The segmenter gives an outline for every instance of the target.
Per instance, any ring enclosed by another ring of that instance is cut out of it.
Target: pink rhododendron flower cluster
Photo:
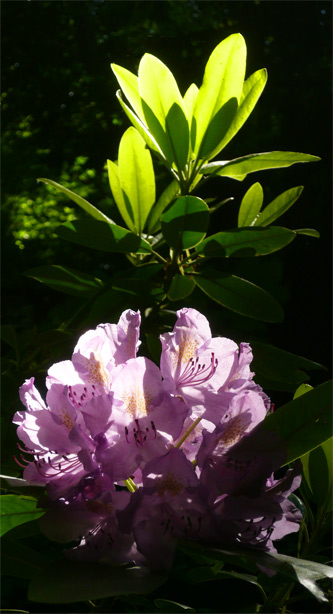
[[[287,496],[299,486],[300,478],[295,470],[289,470],[281,480],[275,480],[272,471],[278,468],[273,459],[259,458],[253,449],[238,452],[240,442],[246,443],[249,434],[265,417],[271,402],[256,382],[251,371],[252,351],[247,343],[237,344],[228,338],[213,338],[206,318],[194,309],[185,308],[178,311],[174,330],[161,336],[162,348],[160,367],[145,357],[136,357],[139,346],[140,313],[127,310],[121,315],[118,324],[102,324],[80,336],[71,359],[55,364],[49,369],[46,381],[47,391],[45,403],[34,385],[34,378],[25,381],[20,390],[20,398],[26,409],[14,415],[21,451],[19,464],[24,466],[24,477],[29,483],[47,486],[47,511],[40,521],[42,529],[49,538],[62,542],[77,542],[76,546],[67,550],[67,555],[74,558],[145,564],[157,569],[170,568],[178,538],[193,540],[217,546],[239,545],[274,551],[273,541],[299,529],[300,513]]]

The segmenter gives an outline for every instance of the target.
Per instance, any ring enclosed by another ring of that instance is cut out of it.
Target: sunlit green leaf
[[[192,83],[186,92],[184,96],[184,103],[186,108],[188,123],[190,127],[192,124],[192,120],[195,106],[199,90],[196,84]],[[190,153],[192,154],[192,150],[191,139],[190,142]]]
[[[268,292],[248,281],[233,275],[210,271],[209,274],[205,273],[194,276],[194,280],[197,286],[211,298],[225,307],[245,316],[268,322],[282,322],[284,317],[282,308],[279,304]]]
[[[292,241],[295,237],[296,233],[286,228],[271,226],[272,227],[259,229],[251,228],[240,228],[232,231],[220,232],[207,238],[199,244],[196,251],[208,257],[247,257],[265,255],[272,253],[284,247]]]
[[[196,84],[192,83],[189,87],[184,96],[184,102],[187,113],[187,117],[189,122],[189,125],[191,125],[191,121],[193,114],[193,113],[199,90]]]
[[[242,199],[238,215],[238,227],[251,226],[261,209],[263,202],[264,195],[263,194],[263,190],[261,184],[257,182],[250,187]]]
[[[119,84],[122,90],[137,116],[144,122],[144,116],[142,108],[141,100],[139,92],[139,82],[138,77],[128,70],[127,69],[116,64],[112,63],[111,68],[116,77]]]
[[[214,156],[227,145],[237,133],[244,124],[253,110],[267,82],[267,72],[265,68],[263,68],[254,73],[244,82],[242,92],[236,114],[235,115],[228,130],[223,139],[220,143],[218,149],[214,152]],[[241,175],[238,179],[242,180]]]
[[[10,530],[19,525],[30,521],[40,517],[44,514],[44,510],[38,508],[37,502],[36,498],[18,495],[2,495],[0,498],[1,522],[1,526],[0,535],[2,536]]]
[[[107,159],[107,164],[109,181],[112,194],[121,215],[128,228],[133,232],[135,232],[134,215],[130,203],[125,201],[124,194],[121,186],[120,179],[120,170],[118,164],[115,163]]]
[[[26,275],[35,279],[58,291],[75,296],[92,296],[103,287],[103,283],[100,279],[70,268],[57,265],[49,265],[28,270],[25,274]]]
[[[304,228],[302,229],[295,229],[295,232],[298,234],[310,236],[316,238],[320,238],[320,234],[317,230],[313,229]]]
[[[272,223],[290,208],[299,198],[303,190],[303,186],[298,186],[285,191],[277,197],[260,212],[257,217],[253,222],[253,226],[267,226]]]
[[[151,592],[166,581],[166,574],[162,572],[151,572],[146,567],[141,567],[111,566],[105,563],[94,562],[83,562],[64,560],[59,560],[49,566],[40,570],[30,583],[28,597],[32,601],[47,603],[68,603],[84,601],[125,594],[146,594]]]
[[[179,191],[179,186],[178,182],[174,179],[167,187],[160,196],[157,201],[154,205],[150,212],[147,222],[148,232],[150,234],[154,234],[160,230],[161,226],[160,218],[162,213],[165,209],[176,196]]]
[[[293,398],[295,399],[312,390],[313,390],[313,386],[310,385],[305,383],[302,383],[296,390]]]
[[[245,73],[246,55],[246,47],[244,39],[240,34],[233,34],[224,40],[215,48],[207,62],[202,85],[199,90],[194,110],[191,131],[191,137],[192,149],[198,158],[205,159],[212,157],[221,149],[221,144],[229,129],[238,107],[242,92]]]
[[[167,293],[168,298],[173,301],[176,301],[184,298],[190,295],[193,291],[195,287],[195,283],[191,277],[177,274],[173,278],[171,284]]]
[[[95,219],[108,222],[109,224],[113,224],[114,222],[90,203],[86,200],[65,187],[52,180],[44,178],[38,178],[37,182],[38,181],[45,183],[53,187],[64,194],[73,201],[77,204]]]
[[[161,221],[162,233],[167,243],[172,247],[178,251],[188,249],[195,246],[204,238],[209,222],[210,215],[208,207],[202,199],[192,196],[181,196],[173,203],[169,209],[162,214]]]
[[[165,160],[165,157],[160,148],[146,126],[145,122],[140,120],[140,119],[130,108],[123,100],[121,90],[116,91],[116,96],[120,104],[127,116],[141,136],[145,141],[150,149],[157,153],[159,157]]]
[[[189,128],[186,116],[186,108],[173,75],[166,65],[153,55],[146,53],[140,61],[139,70],[139,89],[144,116],[148,127],[170,164],[175,164],[179,171],[185,168],[189,149]]]
[[[119,149],[119,156],[118,160],[120,185],[127,210],[133,212],[134,227],[137,234],[141,234],[145,224],[148,215],[155,201],[155,176],[150,152],[146,146],[144,141],[134,127],[130,127],[125,132],[120,142]]]
[[[57,235],[62,238],[83,246],[103,251],[112,252],[135,253],[151,253],[151,247],[148,242],[131,232],[119,226],[109,224],[95,220],[89,220],[83,219],[65,223],[58,227],[57,231]]]
[[[227,161],[215,161],[203,166],[201,171],[205,174],[211,174],[230,177],[236,179],[240,177],[243,179],[250,173],[259,171],[284,167],[288,167],[296,163],[311,162],[320,160],[320,158],[309,154],[305,154],[297,152],[277,151],[251,154],[242,157]]]

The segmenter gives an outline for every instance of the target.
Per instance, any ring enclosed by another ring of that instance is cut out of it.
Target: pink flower
[[[55,364],[49,369],[46,383],[49,388],[54,383],[60,383],[69,386],[69,398],[74,405],[80,406],[95,394],[103,394],[109,392],[114,368],[130,359],[135,357],[139,346],[140,313],[128,310],[121,315],[118,324],[101,324],[94,330],[87,331],[79,339],[74,349],[71,361],[65,361]]]
[[[298,529],[300,514],[287,497],[300,484],[297,469],[287,473],[281,480],[275,481],[272,472],[280,467],[283,454],[283,443],[267,439],[263,447],[260,426],[270,405],[270,400],[255,382],[250,366],[253,358],[251,346],[222,337],[212,338],[208,320],[195,309],[184,308],[177,312],[177,320],[172,333],[161,335],[162,347],[160,368],[147,358],[138,356],[140,313],[129,310],[123,312],[117,324],[102,324],[82,335],[75,346],[72,359],[55,364],[48,370],[46,403],[35,387],[33,377],[20,387],[20,398],[26,409],[15,413],[14,420],[20,440],[18,464],[24,468],[24,477],[28,482],[45,486],[47,493],[47,510],[41,521],[42,529],[49,538],[60,542],[77,541],[77,545],[66,553],[68,557],[76,559],[99,559],[113,563],[133,562],[161,569],[170,567],[178,539],[188,539],[214,545],[239,545],[274,550],[274,540]]]
[[[172,393],[182,396],[189,406],[204,406],[206,398],[205,394],[207,390],[216,391],[223,386],[230,376],[234,363],[237,358],[238,346],[231,340],[222,337],[212,338],[208,320],[195,309],[185,308],[177,312],[178,318],[172,333],[166,333],[160,337],[162,343],[161,366],[162,375],[165,380],[165,384]]]
[[[129,360],[125,364],[119,366],[115,369],[111,391],[115,399],[120,404],[113,408],[113,422],[110,430],[105,433],[105,440],[101,449],[97,454],[99,460],[115,481],[125,480],[146,462],[155,457],[165,454],[181,432],[184,420],[188,412],[188,407],[180,400],[171,396],[168,392],[164,391],[161,373],[157,366],[148,359],[143,357]]]

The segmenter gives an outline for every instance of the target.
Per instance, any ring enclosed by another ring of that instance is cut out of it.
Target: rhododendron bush
[[[29,271],[29,275],[53,288],[80,297],[80,315],[103,304],[103,323],[82,318],[72,355],[48,362],[44,393],[40,393],[32,372],[20,387],[16,413],[13,418],[19,440],[15,460],[23,475],[3,476],[8,493],[2,496],[3,533],[37,519],[40,534],[52,544],[49,557],[30,577],[29,599],[46,603],[64,603],[88,601],[118,596],[129,611],[196,611],[171,599],[173,577],[191,584],[233,577],[258,587],[257,603],[247,611],[273,612],[285,607],[296,581],[320,601],[326,602],[327,577],[332,575],[321,546],[330,507],[330,383],[311,388],[305,370],[320,369],[321,365],[244,335],[241,342],[223,336],[225,309],[265,323],[283,322],[283,309],[275,297],[251,281],[234,274],[225,259],[261,257],[278,251],[303,234],[318,238],[316,229],[290,229],[272,224],[301,197],[302,185],[287,189],[263,208],[264,190],[258,181],[248,188],[238,207],[238,227],[209,234],[216,210],[232,198],[205,199],[205,183],[214,177],[228,177],[241,182],[250,173],[319,160],[310,154],[277,151],[247,154],[232,160],[214,160],[245,123],[265,87],[267,76],[264,68],[245,79],[246,49],[243,37],[236,33],[218,44],[208,60],[200,89],[193,83],[182,97],[172,72],[155,56],[144,54],[137,75],[113,63],[112,69],[121,89],[116,93],[123,110],[133,124],[121,138],[117,162],[108,161],[108,173],[112,195],[125,226],[121,226],[83,198],[50,179],[40,179],[65,194],[89,215],[61,225],[57,235],[81,247],[125,254],[132,269],[107,281],[60,265],[45,266]],[[221,319],[217,334],[201,306],[211,299]],[[168,171],[171,180],[159,194],[155,174],[156,163]],[[289,399],[282,407],[271,401],[271,390],[288,391]],[[313,483],[318,472],[326,472],[319,494]]]

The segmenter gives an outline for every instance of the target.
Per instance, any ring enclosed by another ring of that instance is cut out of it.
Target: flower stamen
[[[218,364],[218,360],[212,351],[211,356],[210,364],[208,366],[199,363],[199,357],[194,358],[192,357],[187,363],[177,382],[177,386],[189,386],[201,384],[207,381],[215,374]]]

